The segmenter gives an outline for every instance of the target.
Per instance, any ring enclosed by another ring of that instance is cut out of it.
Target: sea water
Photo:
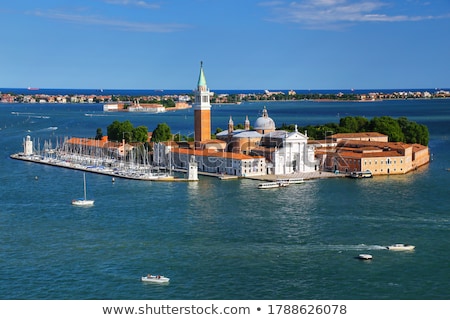
[[[79,208],[71,205],[71,199],[83,196],[83,175],[79,171],[12,160],[9,155],[23,150],[22,143],[27,134],[40,143],[51,138],[53,146],[66,137],[94,137],[98,127],[106,134],[106,127],[115,120],[129,120],[136,126],[145,124],[151,131],[161,122],[166,122],[176,134],[193,135],[193,113],[191,109],[158,114],[104,113],[100,104],[0,104],[0,143],[1,153],[0,176],[0,299],[7,299],[302,299],[450,299],[450,200],[450,133],[450,99],[365,102],[317,102],[309,101],[244,103],[240,105],[214,105],[212,109],[212,129],[225,128],[231,115],[235,123],[243,123],[246,115],[253,124],[265,105],[276,125],[284,123],[302,126],[337,122],[343,116],[403,116],[429,127],[432,163],[406,175],[376,177],[362,180],[344,179],[312,180],[283,189],[259,190],[256,181],[243,179],[227,181],[201,176],[199,182],[179,183],[122,180],[90,173],[86,175],[88,197],[96,200],[92,208]],[[149,273],[165,275],[171,279],[168,285],[142,284],[140,277]],[[384,247],[393,243],[411,243],[417,247],[413,252],[390,252]],[[373,254],[373,261],[362,261],[354,258],[361,253]]]

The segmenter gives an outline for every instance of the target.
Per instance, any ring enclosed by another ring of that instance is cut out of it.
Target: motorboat
[[[394,251],[410,251],[415,249],[415,246],[407,244],[395,244],[385,247],[389,250]]]
[[[264,183],[260,183],[258,186],[259,189],[268,189],[277,188],[279,187],[279,183],[275,182],[266,182]]]
[[[282,187],[286,187],[290,184],[288,182],[284,181],[277,181],[275,182],[268,182],[260,183],[258,186],[259,189],[269,189]]]
[[[359,179],[362,178],[372,178],[373,176],[372,172],[369,170],[365,170],[367,171],[354,171],[350,173],[347,177]]]
[[[359,254],[357,258],[363,260],[370,260],[374,257],[372,255],[368,254]]]
[[[146,276],[141,277],[141,281],[143,282],[158,283],[167,283],[171,280],[169,278],[159,275],[153,275],[149,274]]]

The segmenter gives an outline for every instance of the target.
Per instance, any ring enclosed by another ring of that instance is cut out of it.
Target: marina
[[[97,148],[85,147],[87,148],[71,148],[67,142],[72,140],[67,138],[53,149],[51,141],[45,141],[42,147],[38,144],[37,148],[33,147],[37,144],[28,134],[23,141],[23,151],[9,155],[11,159],[24,161],[64,168],[111,176],[114,177],[135,180],[169,182],[190,182],[198,180],[198,175],[216,177],[222,180],[228,180],[237,179],[241,177],[221,173],[201,172],[195,169],[195,174],[190,174],[191,166],[189,170],[185,169],[175,168],[169,162],[163,166],[150,164],[147,152],[140,156],[132,152],[127,160],[118,160],[113,157],[101,154],[97,155],[91,150],[97,150]],[[314,172],[297,172],[292,174],[282,175],[272,175],[250,176],[246,178],[265,181],[259,185],[259,189],[268,189],[278,187],[285,187],[291,184],[303,184],[305,180],[335,177],[342,177],[345,175],[327,172],[316,171]],[[88,140],[86,139],[76,139],[79,140]]]
[[[9,156],[13,159],[46,165],[82,171],[110,176],[119,178],[135,180],[152,181],[188,181],[187,179],[181,178],[176,178],[164,170],[160,172],[156,171],[150,171],[154,168],[147,167],[127,168],[115,167],[95,166],[63,160],[59,160],[54,158],[43,158],[37,155],[32,155],[30,156],[17,153]]]

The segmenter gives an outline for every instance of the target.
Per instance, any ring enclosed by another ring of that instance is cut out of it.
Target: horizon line
[[[318,91],[322,90],[329,91],[353,91],[376,90],[437,90],[450,89],[450,85],[449,87],[414,87],[370,88],[325,88],[293,89],[271,89],[263,88],[265,89],[257,88],[243,89],[241,88],[237,89],[229,88],[221,89],[217,89],[211,90],[212,92],[217,91],[228,91],[226,90],[235,91],[263,91],[267,90],[273,93],[279,91]],[[53,90],[89,90],[102,92],[103,91],[116,91],[120,90],[139,91],[153,91],[157,92],[172,91],[195,91],[195,89],[178,89],[168,88],[164,89],[160,88],[71,88],[69,87],[65,88],[61,87],[57,88],[45,87],[0,87],[0,93],[2,89],[3,90],[26,90],[30,91]]]

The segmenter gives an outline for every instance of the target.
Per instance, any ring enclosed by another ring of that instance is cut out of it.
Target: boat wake
[[[87,113],[83,114],[87,117],[105,117],[109,115],[103,114]]]
[[[386,246],[378,245],[356,244],[358,245],[327,245],[323,244],[321,245],[309,245],[305,246],[306,251],[307,250],[320,251],[346,251],[377,250],[387,250]]]
[[[35,132],[53,131],[59,130],[58,129],[58,127],[54,126],[56,127],[49,127],[36,130],[32,130]],[[27,130],[27,132],[31,132],[31,130]]]
[[[51,116],[39,115],[35,113],[25,112],[18,112],[12,111],[11,114],[19,116],[26,116],[30,118],[47,119],[51,118],[49,117]]]

